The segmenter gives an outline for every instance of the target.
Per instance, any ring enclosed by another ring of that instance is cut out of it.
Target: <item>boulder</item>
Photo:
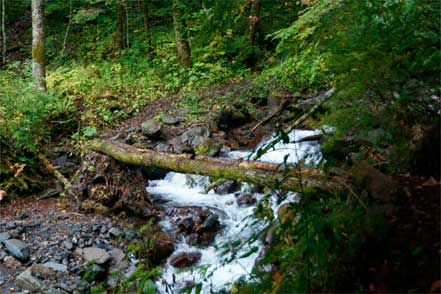
[[[197,145],[193,140],[194,150],[196,155],[204,155],[213,157],[219,155],[221,149],[222,149],[223,145],[212,138],[207,138],[205,137],[200,140],[198,140]]]
[[[43,283],[38,279],[32,276],[30,267],[28,269],[23,272],[19,274],[15,280],[15,284],[21,289],[25,291],[28,291],[32,293],[48,293],[47,289]]]
[[[20,240],[16,239],[10,239],[5,241],[4,240],[4,244],[11,255],[18,259],[22,261],[26,261],[29,257],[30,253],[30,248],[28,244]]]
[[[144,121],[141,125],[141,130],[144,135],[152,139],[158,139],[162,137],[162,125],[161,123],[154,120],[146,120],[148,121]]]
[[[107,252],[103,249],[96,247],[88,247],[83,249],[83,257],[87,262],[91,262],[95,261],[98,264],[104,264],[110,261],[111,257],[108,252]]]
[[[200,260],[201,256],[201,254],[202,253],[194,251],[196,252],[178,252],[174,254],[171,256],[169,261],[171,265],[177,268],[182,268],[190,266],[196,263]]]
[[[252,205],[256,203],[256,198],[250,194],[241,194],[236,200],[237,205],[240,206],[247,206]]]
[[[214,190],[216,194],[223,195],[233,193],[239,190],[240,189],[240,185],[235,181],[231,180],[227,180],[215,187]]]

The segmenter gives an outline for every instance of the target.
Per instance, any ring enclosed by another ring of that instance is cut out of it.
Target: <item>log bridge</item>
[[[136,166],[153,167],[176,172],[194,174],[207,176],[229,180],[235,180],[241,182],[246,182],[266,187],[277,188],[289,191],[301,191],[305,185],[317,182],[320,171],[314,168],[300,169],[293,167],[288,168],[286,174],[284,165],[245,160],[243,159],[221,158],[216,158],[205,156],[195,156],[191,154],[174,154],[154,151],[146,149],[140,149],[123,143],[100,139],[91,140],[90,149],[105,154],[123,163]]]

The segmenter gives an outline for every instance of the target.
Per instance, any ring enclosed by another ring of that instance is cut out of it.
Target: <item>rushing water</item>
[[[263,248],[263,244],[258,240],[244,246],[235,252],[237,257],[244,255],[244,258],[235,258],[232,262],[227,262],[232,252],[226,253],[218,248],[238,240],[244,241],[249,239],[263,228],[263,223],[257,222],[253,216],[254,206],[243,207],[238,205],[235,200],[238,193],[219,195],[211,191],[207,194],[203,193],[206,186],[209,182],[209,177],[191,175],[193,185],[188,184],[189,175],[171,172],[162,180],[150,181],[147,190],[150,194],[168,201],[167,205],[180,207],[185,206],[197,206],[212,209],[218,214],[222,229],[216,236],[212,244],[207,247],[196,247],[188,244],[184,238],[178,242],[175,252],[190,252],[197,251],[201,253],[201,259],[196,265],[188,269],[178,269],[170,265],[169,261],[165,264],[162,277],[155,283],[160,293],[176,293],[186,285],[202,283],[202,293],[216,293],[224,289],[229,289],[230,285],[240,279],[249,279],[257,257]],[[309,163],[317,162],[321,158],[318,142],[288,143],[287,144],[279,143],[270,151],[258,160],[275,163],[282,163],[286,155],[289,154],[287,163],[295,163],[308,156]],[[289,134],[290,141],[293,142],[318,133],[318,131],[295,130]],[[160,224],[164,231],[172,231],[174,226],[170,216],[164,218]],[[281,204],[295,199],[295,193],[290,193],[284,202],[279,204],[274,196],[272,207],[275,211]],[[239,157],[248,158],[253,152],[234,151],[227,154],[231,157]],[[249,189],[248,184],[242,184],[241,191]],[[262,198],[263,194],[253,193],[257,200]],[[257,148],[269,141],[265,140]]]

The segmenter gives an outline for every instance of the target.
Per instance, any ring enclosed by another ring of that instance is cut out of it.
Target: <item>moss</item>
[[[44,42],[40,41],[41,42],[37,42],[32,48],[32,55],[33,61],[39,64],[42,64],[42,66],[45,62],[45,53]]]
[[[83,209],[88,212],[95,212],[99,214],[103,214],[104,215],[109,213],[109,208],[105,206],[104,205],[92,200],[84,200],[81,205],[82,209]]]

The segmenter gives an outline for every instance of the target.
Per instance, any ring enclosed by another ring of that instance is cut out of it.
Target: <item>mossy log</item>
[[[173,154],[143,149],[139,149],[126,144],[111,141],[96,139],[91,142],[90,147],[93,150],[107,155],[123,163],[137,166],[154,167],[177,172],[202,175],[219,178],[235,180],[241,182],[246,182],[268,187],[277,187],[284,190],[293,191],[300,191],[305,184],[309,184],[317,182],[319,171],[316,169],[304,169],[300,171],[295,168],[290,169],[285,176],[283,172],[283,167],[275,164],[257,162],[227,158],[213,158],[205,156],[194,156],[190,154]]]

